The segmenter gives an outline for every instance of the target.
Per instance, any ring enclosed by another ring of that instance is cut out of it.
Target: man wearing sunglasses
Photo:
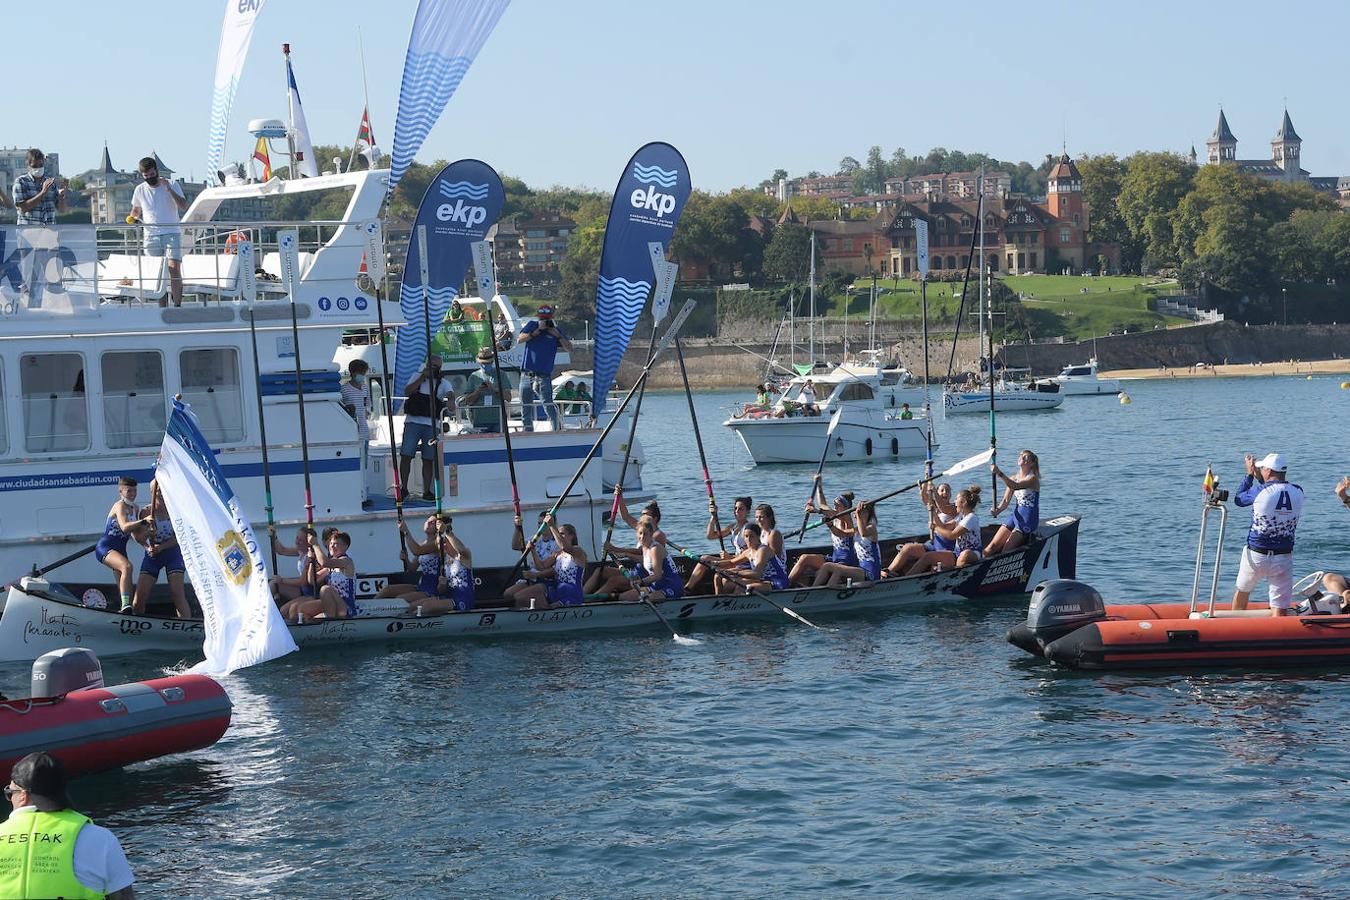
[[[0,828],[0,898],[106,898],[134,900],[133,875],[118,839],[109,831],[72,809],[66,793],[67,778],[63,763],[43,751],[28,755],[13,766],[10,783],[3,791],[13,810]]]

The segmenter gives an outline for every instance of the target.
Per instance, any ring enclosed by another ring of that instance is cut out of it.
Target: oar
[[[692,425],[703,473],[705,487],[712,510],[713,525],[718,537],[720,548],[725,553],[726,545],[716,510],[714,491],[705,452],[686,368],[678,335],[674,342],[683,384],[689,409]]]
[[[502,371],[498,352],[492,307],[492,301],[490,297],[487,301],[486,319],[493,360],[495,377],[497,388],[498,412],[501,420],[501,432],[504,439],[505,449],[511,488],[514,515],[517,520],[521,520],[521,511],[517,478],[510,432]]]
[[[621,414],[638,391],[661,354],[682,326],[697,303],[690,298],[675,316],[638,378],[620,403],[610,420],[596,440],[549,511],[552,515],[556,514],[582,476],[586,468],[602,447],[605,440],[619,419]],[[535,532],[527,542],[521,556],[514,565],[506,583],[513,583],[533,547],[544,530],[545,524],[542,520]]]
[[[716,574],[720,575],[745,589],[748,593],[758,597],[800,623],[815,629],[830,632],[837,632],[839,629],[822,627],[810,621],[796,611],[775,601],[766,593],[758,589],[750,587],[748,582],[726,569],[717,569]],[[683,556],[703,563],[702,557],[691,552],[670,540],[667,534],[666,546],[674,549]]]
[[[834,431],[840,419],[843,409],[841,405],[834,412],[827,430],[822,451],[811,487],[811,492],[807,502],[808,508],[814,500],[817,490],[817,480],[822,473]],[[801,543],[809,522],[810,514],[809,510],[804,513],[803,524],[798,533],[798,542]]]
[[[956,463],[942,472],[922,478],[915,482],[870,500],[863,501],[848,509],[824,515],[821,520],[807,526],[806,530],[814,529],[833,519],[850,515],[861,506],[875,504],[939,479],[958,475],[988,464],[992,458],[993,450],[985,450],[980,453]],[[787,537],[796,536],[795,532]]]

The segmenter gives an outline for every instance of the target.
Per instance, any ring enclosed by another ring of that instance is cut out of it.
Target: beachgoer
[[[414,541],[405,521],[399,523],[401,538],[415,558],[412,570],[418,574],[417,584],[391,584],[376,595],[381,598],[398,597],[407,603],[408,612],[424,615],[438,615],[454,611],[467,611],[473,608],[475,601],[471,551],[454,535],[452,518],[443,512],[439,519],[434,515],[428,517],[424,523],[425,543]]]
[[[170,280],[170,294],[174,307],[181,306],[183,290],[181,270],[182,248],[182,231],[179,225],[181,214],[187,210],[189,204],[180,186],[167,177],[161,177],[155,157],[146,157],[139,160],[138,169],[144,181],[133,190],[131,216],[145,225],[144,249],[148,256],[165,258]],[[161,298],[158,305],[167,306],[165,299]]]
[[[533,431],[536,414],[535,405],[537,397],[555,430],[560,426],[553,400],[552,378],[558,347],[571,351],[571,343],[554,321],[554,308],[545,304],[536,311],[536,318],[524,324],[516,340],[526,345],[522,363],[521,400],[523,424],[526,431]]]
[[[865,501],[853,508],[853,541],[857,562],[856,566],[838,562],[825,562],[815,574],[814,586],[842,587],[850,580],[854,582],[873,582],[879,580],[881,575],[880,547],[878,541],[878,525],[874,503]]]
[[[129,540],[134,538],[139,542],[154,524],[152,517],[139,517],[134,501],[137,494],[137,480],[129,476],[119,478],[119,499],[110,508],[103,533],[94,550],[95,558],[117,574],[121,604],[120,611],[126,613],[132,611],[133,589],[133,567],[126,554]]]
[[[905,575],[925,553],[936,551],[954,551],[956,542],[933,531],[928,541],[907,543],[898,550],[895,556],[882,572],[883,577]],[[930,491],[930,483],[920,484],[920,501],[928,508],[936,507],[939,524],[949,525],[959,517],[956,508],[951,501],[951,485],[946,483],[940,484]]]
[[[995,535],[983,549],[984,556],[989,556],[1024,545],[1035,534],[1039,524],[1039,506],[1041,479],[1038,456],[1032,450],[1022,450],[1018,456],[1019,473],[1017,478],[1010,478],[993,462],[990,467],[995,477],[1003,481],[1006,486],[1001,502],[991,510],[992,516],[998,516],[1014,501],[1015,506],[1007,521],[1001,525]]]
[[[191,618],[191,611],[185,595],[185,563],[162,494],[151,481],[152,504],[142,509],[142,517],[153,520],[153,531],[146,530],[143,544],[145,551],[139,571],[133,603],[133,612],[138,615],[145,613],[149,597],[161,571],[165,572],[177,618]]]
[[[858,560],[853,540],[852,517],[848,515],[854,504],[854,492],[845,491],[835,498],[832,506],[826,502],[821,476],[818,472],[814,477],[814,495],[806,506],[806,513],[820,513],[831,535],[832,549],[829,555],[815,553],[799,555],[789,575],[792,584],[802,586],[813,584],[815,575],[826,562],[857,566]]]
[[[587,563],[586,553],[578,546],[576,530],[571,524],[556,525],[551,514],[545,513],[546,520],[557,551],[547,557],[540,557],[537,546],[531,550],[533,568],[526,572],[527,579],[533,582],[515,594],[514,603],[516,608],[535,608],[536,603],[545,602],[551,607],[581,605],[584,601],[582,581]]]
[[[1262,578],[1267,579],[1270,610],[1273,616],[1281,616],[1293,604],[1292,581],[1294,542],[1303,502],[1303,488],[1287,481],[1287,462],[1282,454],[1270,453],[1258,462],[1250,454],[1244,455],[1247,473],[1234,498],[1236,506],[1252,506],[1252,521],[1241,557],[1232,606],[1234,610],[1246,610],[1251,592]]]
[[[426,365],[413,376],[405,386],[404,421],[400,450],[400,476],[405,500],[412,459],[420,450],[422,461],[423,501],[436,500],[435,487],[438,482],[437,440],[442,412],[446,409],[452,412],[455,408],[453,386],[441,373],[442,358],[434,354],[429,357]],[[431,384],[435,384],[436,403],[431,398]]]
[[[650,517],[641,517],[635,529],[638,547],[641,553],[642,569],[646,574],[631,579],[631,589],[622,593],[618,599],[630,601],[640,600],[643,594],[656,594],[659,598],[678,599],[683,595],[683,580],[665,544],[655,540],[656,524]]]
[[[930,528],[935,537],[940,536],[953,544],[951,550],[937,549],[926,552],[912,564],[905,574],[910,575],[963,566],[979,561],[982,557],[980,523],[976,511],[980,500],[981,488],[977,485],[972,485],[957,494],[955,505],[957,515],[956,520],[944,523],[936,506],[930,508]]]
[[[105,897],[109,900],[134,900],[134,877],[121,844],[114,834],[73,809],[67,793],[68,776],[62,762],[43,751],[28,754],[12,766],[10,782],[3,790],[12,810],[0,829],[0,898]]]

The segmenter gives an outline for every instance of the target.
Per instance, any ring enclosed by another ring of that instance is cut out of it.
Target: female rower
[[[405,522],[400,522],[401,537],[416,558],[415,569],[419,577],[416,584],[390,584],[376,596],[382,598],[398,597],[407,603],[408,612],[419,610],[426,615],[439,615],[452,611],[466,611],[473,608],[475,598],[471,552],[453,532],[452,518],[443,512],[439,518],[433,514],[424,523],[425,544],[414,540]]]
[[[730,553],[723,552],[710,566],[700,561],[694,568],[684,588],[686,593],[694,593],[709,571],[723,567],[731,557],[745,549],[742,531],[749,517],[753,504],[752,498],[748,496],[734,498],[734,522],[719,530],[717,520],[717,507],[714,500],[709,500],[709,517],[706,533],[707,540],[718,540],[729,536],[734,550]]]
[[[273,532],[271,539],[273,551],[279,556],[297,557],[297,576],[293,578],[273,577],[272,584],[274,598],[287,604],[282,607],[282,617],[294,618],[294,611],[287,608],[296,601],[314,598],[313,560],[310,551],[311,542],[315,537],[315,530],[307,525],[297,529],[292,547],[282,544]]]
[[[550,557],[558,552],[559,546],[554,539],[552,530],[544,524],[549,514],[549,510],[540,510],[537,519],[543,529],[534,544],[533,549],[541,559]],[[525,576],[503,590],[503,598],[509,601],[514,601],[520,592],[535,582]],[[512,550],[525,551],[526,541],[524,536],[520,516],[515,516]]]
[[[769,544],[763,541],[763,530],[758,524],[751,522],[746,524],[742,532],[748,548],[744,552],[745,560],[749,565],[739,586],[746,591],[754,590],[771,591],[788,589],[790,585],[786,569]]]
[[[612,594],[621,592],[629,587],[630,576],[623,573],[623,567],[638,573],[638,577],[644,577],[649,574],[642,565],[640,548],[617,547],[609,543],[604,549],[615,556],[617,562],[626,557],[634,562],[631,566],[599,565],[586,581],[585,594]],[[650,518],[655,526],[654,539],[664,545],[666,541],[666,535],[660,528],[661,512],[658,504],[654,501],[646,503],[637,519],[631,515],[622,499],[622,489],[618,487],[619,501],[617,508],[624,521],[631,527],[635,528],[642,517]]]
[[[926,543],[913,542],[905,544],[882,572],[882,577],[887,577],[906,574],[916,561],[927,552],[954,550],[955,542],[933,531]],[[928,483],[920,486],[920,498],[926,508],[936,508],[939,522],[944,525],[948,525],[958,517],[956,507],[951,501],[951,484],[943,483],[930,492]]]
[[[996,464],[991,462],[991,471],[1007,485],[1001,503],[993,508],[992,514],[997,516],[1015,500],[1016,505],[1013,512],[984,549],[984,556],[992,555],[1021,546],[1035,533],[1039,525],[1039,497],[1041,481],[1038,456],[1030,450],[1024,450],[1018,455],[1019,473],[1017,478],[1009,478]]]
[[[956,505],[958,519],[946,525],[940,521],[936,506],[930,510],[930,526],[935,536],[939,535],[953,542],[953,550],[936,550],[927,552],[916,561],[905,574],[910,575],[929,572],[939,567],[946,568],[961,567],[980,560],[982,556],[980,548],[980,521],[975,511],[978,507],[981,489],[978,485],[972,485],[957,494]]]
[[[317,599],[306,599],[296,604],[290,604],[296,617],[335,619],[353,617],[357,612],[355,596],[355,565],[348,553],[351,545],[351,537],[346,533],[335,529],[328,539],[326,552],[321,542],[315,542],[312,547],[314,562],[318,567],[316,574],[321,585]]]
[[[644,517],[639,520],[635,530],[644,570],[648,574],[632,579],[632,587],[620,595],[619,600],[638,601],[647,590],[667,599],[679,599],[683,594],[683,583],[680,574],[665,545],[655,540],[656,525],[650,518]]]
[[[129,540],[133,538],[140,541],[153,525],[153,517],[140,518],[134,502],[137,492],[137,480],[129,476],[123,476],[118,481],[119,499],[110,508],[103,533],[96,545],[94,552],[96,559],[117,574],[121,602],[120,611],[126,613],[132,611],[133,588],[132,565],[126,554]]]
[[[161,571],[165,571],[177,617],[184,619],[191,617],[191,611],[185,596],[185,563],[163,497],[153,480],[151,486],[152,503],[141,511],[144,516],[153,520],[154,529],[145,536],[144,546],[146,551],[140,567],[133,604],[133,612],[139,616],[145,613],[149,597]]]
[[[857,566],[826,562],[816,573],[814,586],[840,587],[850,581],[872,582],[880,579],[880,549],[878,541],[878,526],[874,503],[865,501],[854,508],[854,532],[853,541],[857,559]]]
[[[551,515],[547,515],[548,528],[559,548],[552,556],[541,558],[536,548],[531,550],[533,569],[526,572],[526,578],[535,581],[515,594],[515,609],[531,609],[540,600],[550,606],[580,606],[583,602],[582,579],[588,559],[578,544],[575,528],[571,524],[555,525]]]
[[[854,493],[847,490],[835,498],[832,508],[827,506],[821,476],[818,472],[814,477],[815,494],[805,508],[808,514],[818,512],[824,517],[824,521],[830,532],[833,548],[829,555],[815,553],[799,556],[790,573],[791,584],[802,586],[808,585],[817,571],[828,561],[857,567],[858,561],[853,541],[854,534],[851,521],[851,516],[847,515],[854,503]]]

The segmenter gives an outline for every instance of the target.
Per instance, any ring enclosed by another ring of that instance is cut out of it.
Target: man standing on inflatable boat
[[[1250,593],[1261,579],[1266,579],[1272,616],[1281,616],[1292,606],[1292,555],[1297,527],[1303,503],[1303,488],[1286,481],[1287,463],[1282,454],[1271,453],[1258,462],[1249,454],[1245,456],[1247,473],[1234,500],[1237,506],[1252,506],[1252,522],[1241,558],[1232,608],[1236,610],[1246,609]]]

